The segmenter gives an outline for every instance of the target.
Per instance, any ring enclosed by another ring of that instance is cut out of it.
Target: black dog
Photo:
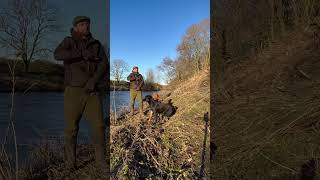
[[[159,114],[161,117],[159,118],[164,119],[162,118],[166,117],[168,121],[169,119],[169,118],[173,116],[178,108],[172,104],[171,100],[170,99],[169,103],[162,103],[153,99],[152,96],[148,95],[142,100],[149,104],[149,107],[152,113],[149,117],[149,121],[151,120],[152,114],[154,118],[153,118],[156,123],[158,120]]]

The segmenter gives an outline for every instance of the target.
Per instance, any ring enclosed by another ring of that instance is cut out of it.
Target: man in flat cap
[[[143,76],[138,72],[138,67],[136,66],[134,66],[132,71],[127,78],[128,81],[130,81],[130,113],[132,117],[134,114],[134,105],[136,97],[138,98],[139,109],[140,117],[144,116],[143,115],[143,111],[142,94],[142,88],[144,84]]]
[[[77,136],[79,128],[79,122],[83,113],[92,129],[92,138],[94,143],[96,164],[98,168],[106,168],[106,164],[105,131],[105,123],[103,119],[102,94],[97,85],[101,82],[108,71],[109,63],[102,45],[99,41],[93,38],[90,32],[90,18],[85,16],[76,16],[73,21],[73,27],[71,30],[71,36],[64,39],[54,51],[54,56],[56,60],[63,61],[65,72],[64,108],[65,127],[64,131],[65,135],[65,162],[67,170],[72,171],[76,169],[76,156]]]

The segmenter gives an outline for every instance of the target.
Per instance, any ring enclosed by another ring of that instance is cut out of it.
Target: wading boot
[[[130,110],[130,116],[134,116],[134,107],[131,107]]]

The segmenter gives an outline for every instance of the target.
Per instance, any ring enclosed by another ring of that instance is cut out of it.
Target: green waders
[[[139,111],[141,116],[143,113],[143,108],[142,97],[142,93],[141,89],[140,91],[138,91],[134,89],[130,89],[130,107],[131,115],[134,115],[134,105],[135,99],[137,96],[139,107]]]
[[[98,95],[94,95],[90,96],[89,94],[85,92],[84,88],[67,86],[64,92],[64,96],[65,130],[65,158],[66,168],[71,169],[76,168],[76,156],[77,136],[79,128],[79,122],[83,113],[85,117],[92,129],[92,137],[95,149],[95,153],[96,163],[97,167],[103,169],[107,168],[106,158],[105,131],[105,124],[103,120],[102,97]]]

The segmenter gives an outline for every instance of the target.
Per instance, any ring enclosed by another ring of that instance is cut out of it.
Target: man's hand
[[[95,88],[95,83],[94,83],[89,79],[86,84],[84,88],[87,93],[89,93],[94,92]]]
[[[82,53],[82,55],[85,61],[96,61],[96,57],[93,53],[88,50],[83,50]]]
[[[54,58],[59,61],[62,61],[67,64],[71,64],[73,63],[82,61],[83,59],[81,52],[79,49],[71,49],[71,41],[73,41],[69,38],[65,38],[58,46],[55,50],[54,53]]]

